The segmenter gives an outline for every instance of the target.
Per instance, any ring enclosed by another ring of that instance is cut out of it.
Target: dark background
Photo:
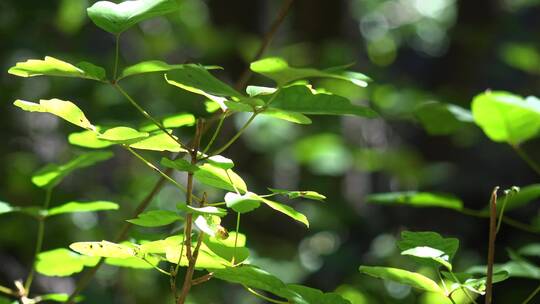
[[[312,225],[309,230],[263,207],[243,218],[241,230],[247,233],[253,260],[286,281],[297,282],[328,291],[336,290],[348,296],[353,303],[432,303],[414,291],[363,276],[357,270],[360,264],[416,267],[397,252],[394,243],[401,230],[430,230],[461,239],[456,262],[458,271],[486,262],[488,220],[472,218],[447,210],[365,205],[364,196],[371,193],[404,190],[447,191],[463,199],[468,208],[480,209],[486,206],[492,187],[534,184],[538,178],[509,146],[490,142],[479,129],[470,126],[451,136],[429,136],[414,119],[413,110],[417,104],[431,100],[452,103],[467,108],[475,95],[487,89],[511,91],[523,96],[538,94],[539,76],[540,7],[535,0],[432,1],[296,0],[266,54],[282,56],[295,66],[325,67],[354,63],[353,68],[374,78],[367,90],[329,82],[356,102],[368,102],[384,117],[371,121],[354,117],[313,117],[313,125],[301,126],[268,119],[258,119],[242,139],[223,154],[236,162],[236,168],[254,191],[264,193],[266,187],[316,190],[327,195],[326,203],[298,202],[294,206],[307,214]],[[24,113],[10,104],[17,98],[34,101],[56,97],[76,102],[93,122],[106,123],[121,121],[137,126],[144,120],[117,92],[104,85],[81,80],[58,78],[20,78],[4,73],[0,74],[0,135],[0,200],[21,206],[41,204],[44,194],[30,183],[31,174],[48,162],[63,163],[82,149],[68,145],[66,136],[77,129],[47,115]],[[181,12],[147,21],[121,35],[121,66],[156,58],[172,63],[194,62],[225,67],[215,74],[232,85],[253,57],[262,38],[279,9],[282,1],[221,1],[183,0]],[[112,69],[115,39],[92,24],[83,10],[95,1],[75,0],[53,1],[0,1],[0,66],[4,72],[18,61],[50,55],[70,62],[87,61]],[[62,247],[76,241],[110,239],[159,177],[121,150],[114,150],[115,158],[90,169],[76,171],[53,193],[53,205],[72,200],[104,199],[120,203],[119,212],[58,217],[47,223],[44,250]],[[170,297],[167,278],[152,271],[119,269],[107,266],[100,270],[94,282],[84,293],[90,303],[165,303]],[[32,256],[36,225],[25,216],[11,214],[0,217],[0,283],[11,286],[11,281],[24,277]],[[126,80],[125,87],[155,116],[184,111],[207,117],[201,97],[168,86],[158,74]],[[243,290],[214,280],[204,287],[194,287],[192,303],[258,303]],[[526,297],[537,282],[513,279],[495,288],[496,303],[513,303]],[[508,259],[504,248],[537,241],[538,236],[504,226],[498,237],[497,262]],[[75,280],[39,277],[34,290],[41,292],[70,292]],[[171,187],[166,187],[152,203],[150,209],[171,208],[183,198]],[[534,223],[538,213],[534,203],[511,213],[516,219]],[[135,228],[131,235],[135,239],[157,239],[167,231]],[[240,115],[228,121],[219,142],[224,143],[245,118]],[[538,143],[530,142],[523,148],[538,161]],[[250,84],[271,85],[265,78],[252,77]],[[183,128],[179,134],[187,140],[193,133],[193,128]],[[234,218],[225,219],[226,226],[233,228]],[[143,153],[156,161],[162,155]],[[528,53],[515,52],[517,46],[528,49]]]

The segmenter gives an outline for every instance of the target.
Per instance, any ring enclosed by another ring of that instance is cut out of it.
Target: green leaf
[[[304,114],[319,115],[353,115],[370,118],[377,117],[377,113],[367,107],[352,104],[347,98],[329,93],[323,93],[313,92],[308,85],[294,85],[293,86],[285,87],[279,90],[271,96],[265,98],[270,102],[269,109],[277,109],[292,112],[296,112]]]
[[[213,206],[195,207],[187,205],[185,202],[181,202],[176,205],[178,209],[186,212],[195,214],[196,215],[215,215],[221,217],[227,215],[227,210]]]
[[[58,99],[52,99],[48,100],[40,100],[39,104],[22,100],[15,100],[14,105],[20,108],[25,111],[32,112],[38,112],[49,113],[59,117],[73,124],[88,130],[95,130],[95,126],[93,126],[85,116],[81,109],[71,102]]]
[[[270,57],[253,62],[250,66],[251,70],[274,80],[280,87],[298,80],[312,78],[333,78],[348,81],[358,86],[363,87],[367,87],[367,81],[370,81],[370,78],[360,73],[338,70],[319,70],[311,68],[298,68],[290,67],[284,59],[277,57]]]
[[[67,163],[62,165],[50,164],[41,169],[32,176],[32,183],[41,188],[51,188],[56,186],[65,177],[73,171],[77,169],[91,166],[99,162],[104,161],[112,157],[113,153],[109,151],[101,151],[97,152],[89,152],[82,154],[71,160]]]
[[[526,256],[540,257],[540,243],[530,243],[532,244],[528,244],[522,247],[518,250],[518,254]]]
[[[166,81],[170,84],[178,87],[193,93],[202,95],[216,102],[222,102],[225,100],[221,97],[231,97],[244,98],[243,95],[208,72],[208,68],[202,65],[190,64],[186,64],[181,68],[170,72],[166,74]]]
[[[178,264],[180,256],[180,252],[182,252],[182,258],[180,262],[180,266],[187,266],[188,264],[186,253],[186,249],[180,246],[183,236],[175,236],[168,238],[162,242],[157,246],[153,245],[154,249],[159,249],[157,247],[161,246],[161,251],[165,251],[166,258],[170,263]],[[228,266],[231,266],[231,262],[224,259],[215,253],[203,242],[200,247],[199,254],[195,267],[197,269],[222,269]],[[192,250],[194,250],[195,242],[192,245]],[[154,250],[159,252],[160,250]]]
[[[351,304],[351,302],[345,299],[340,295],[336,293],[325,293],[320,290],[312,288],[305,286],[294,284],[287,284],[287,288],[299,294],[310,304]]]
[[[129,143],[148,137],[150,133],[144,132],[140,132],[134,129],[127,127],[121,126],[119,127],[115,127],[107,130],[103,133],[97,136],[99,139],[106,140],[117,143]]]
[[[228,267],[224,269],[214,270],[214,277],[231,283],[239,284],[258,290],[262,290],[288,300],[297,304],[308,304],[301,295],[288,288],[281,280],[269,273],[257,267],[249,265],[242,265],[235,267]]]
[[[325,196],[314,191],[294,191],[279,189],[267,188],[273,193],[287,195],[289,199],[302,198],[314,200],[322,201],[326,199],[326,196]]]
[[[406,191],[408,192],[402,192],[382,193],[369,195],[365,198],[368,203],[372,203],[388,205],[407,205],[415,207],[438,207],[459,210],[463,209],[463,203],[460,199],[448,194],[430,193],[426,192]]]
[[[56,249],[39,253],[37,257],[36,267],[36,271],[44,275],[51,276],[69,276],[75,273],[81,272],[85,266],[88,267],[94,267],[99,261],[99,257],[92,257],[80,255],[64,248]]]
[[[524,99],[517,95],[501,91],[495,92],[489,91],[478,95],[472,100],[472,111],[476,124],[480,126],[488,137],[495,142],[506,142],[512,145],[517,145],[538,135],[540,128],[540,101],[538,98],[531,96]]]
[[[415,115],[429,134],[434,135],[448,135],[454,133],[463,127],[472,123],[473,121],[472,113],[470,111],[455,105],[431,101],[429,102],[423,103],[417,106],[415,110]]]
[[[156,227],[168,225],[173,223],[182,219],[182,217],[172,211],[164,210],[150,210],[152,211],[147,211],[140,214],[135,219],[134,218],[126,221],[139,226],[148,227]]]
[[[173,0],[137,0],[135,1],[125,1],[118,4],[107,1],[101,1],[97,2],[89,8],[87,10],[88,15],[95,25],[112,34],[119,34],[136,24],[147,19],[171,13],[175,11],[179,8],[177,1]]]
[[[157,132],[158,133],[153,134],[146,138],[140,139],[133,143],[128,145],[132,148],[144,150],[158,151],[181,152],[185,152],[186,150],[182,148],[180,144],[169,135],[161,131]],[[174,138],[178,138],[177,137],[173,135]]]
[[[213,165],[214,166],[225,170],[230,169],[234,167],[234,164],[232,160],[228,158],[224,157],[220,155],[214,155],[209,157],[205,160],[205,161]],[[204,158],[207,155],[203,155]]]
[[[302,223],[308,227],[309,227],[309,222],[306,216],[287,205],[275,202],[259,196],[259,197],[263,203],[264,203],[271,208],[288,216]]]
[[[10,74],[22,77],[47,76],[51,76],[72,77],[90,79],[100,81],[106,80],[106,73],[103,68],[87,62],[82,62],[76,65],[71,64],[53,57],[47,56],[42,60],[31,59],[24,62],[20,62],[8,70]]]
[[[214,165],[210,163],[206,163],[201,165],[198,170],[194,172],[194,176],[196,180],[205,185],[229,191],[235,191],[237,190],[244,194],[247,190],[247,186],[240,176],[230,169],[226,170]]]
[[[0,214],[8,213],[13,212],[15,208],[14,208],[9,204],[5,202],[0,201]]]
[[[160,162],[163,166],[174,169],[180,171],[190,172],[194,172],[198,170],[198,166],[193,164],[190,162],[184,159],[178,158],[180,159],[171,160],[167,158],[163,157]]]
[[[472,274],[468,273],[451,273],[444,271],[442,271],[443,276],[447,279],[454,282],[449,289],[449,293],[453,293],[452,292],[463,287],[475,293],[483,295],[485,293],[487,278],[485,274],[480,277],[476,277]],[[509,278],[509,273],[505,271],[499,271],[492,274],[492,283],[498,283],[503,281]],[[460,282],[455,282],[457,278]]]
[[[269,108],[262,112],[261,111],[261,115],[264,115],[272,117],[278,119],[298,124],[311,124],[312,120],[308,117],[303,114],[296,112],[287,111],[279,109],[273,108]]]
[[[41,295],[37,297],[35,297],[40,299],[41,301],[39,302],[47,301],[51,301],[64,303],[68,300],[70,295],[65,293],[52,293],[50,294]],[[83,300],[83,296],[79,296],[75,297],[74,302],[79,302]]]
[[[359,271],[365,274],[378,278],[389,281],[391,281],[410,286],[414,288],[419,289],[424,291],[433,292],[441,294],[444,294],[444,290],[439,287],[436,282],[425,276],[418,273],[412,272],[406,270],[388,267],[368,266],[360,266]]]
[[[80,242],[72,243],[69,247],[73,250],[83,255],[88,256],[95,257],[118,258],[127,258],[134,257],[138,256],[139,251],[137,248],[123,244],[118,244],[106,241],[102,241],[100,242]]]
[[[115,203],[107,201],[94,201],[90,202],[71,202],[49,209],[46,216],[51,216],[65,213],[88,212],[110,210],[119,210],[119,205]]]
[[[244,234],[238,234],[238,239],[236,233],[232,231],[226,239],[205,235],[203,239],[204,244],[214,253],[224,259],[231,262],[234,256],[235,264],[241,263],[246,260],[249,256],[249,249],[245,248],[246,238]],[[237,243],[235,248],[235,238]]]
[[[444,266],[451,271],[452,269],[452,260],[459,246],[459,240],[455,238],[444,238],[439,234],[435,232],[419,232],[403,231],[401,234],[401,239],[397,244],[401,251],[402,255],[414,256],[423,260],[433,261]]]
[[[189,113],[180,113],[171,115],[164,118],[160,121],[163,127],[167,129],[171,129],[178,128],[184,126],[190,126],[194,125],[196,120],[194,115]],[[140,128],[140,132],[141,131],[149,132],[159,130],[159,128],[156,124],[152,123],[147,123]]]
[[[224,199],[228,208],[232,208],[235,212],[242,213],[246,213],[252,211],[260,206],[261,199],[257,195],[253,193],[249,192],[243,195],[238,194],[234,192],[229,192],[225,195]]]
[[[68,142],[73,145],[87,148],[96,149],[100,149],[109,147],[115,144],[114,143],[104,140],[99,139],[97,133],[89,130],[84,130],[86,131],[71,133],[68,137]],[[99,131],[99,127],[96,127],[96,130]]]

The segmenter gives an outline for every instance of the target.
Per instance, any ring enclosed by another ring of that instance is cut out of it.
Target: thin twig
[[[192,286],[193,286],[204,283],[208,281],[213,278],[213,272],[211,272],[198,278],[192,280]]]
[[[263,41],[268,41],[268,43],[262,43],[253,60],[254,61],[258,60],[265,53],[277,30],[287,15],[291,5],[294,0],[285,0],[281,10],[276,19],[273,23],[270,29],[264,36]],[[69,304],[75,303],[74,302],[75,297],[86,287],[105,260],[101,258],[97,265],[89,269],[79,280],[74,291],[71,293],[69,299],[65,302]],[[158,194],[165,184],[166,179],[162,176],[156,183],[147,197],[140,202],[133,215],[132,218],[136,218],[141,213],[145,210],[154,197]],[[252,75],[248,65],[245,69],[235,86],[239,90],[243,90]],[[132,225],[132,224],[125,222],[115,242],[125,239]],[[221,113],[208,120],[203,131],[203,134],[210,128],[214,121],[220,119]],[[168,174],[173,170],[168,168],[165,172]]]
[[[44,235],[45,223],[44,224],[45,218],[40,216],[38,219],[38,228],[35,247],[35,251],[34,253],[32,267],[24,285],[24,295],[27,296],[29,295],[31,286],[35,275],[37,260],[38,256],[42,249]],[[46,189],[45,198],[43,205],[43,210],[47,210],[51,200],[52,188],[50,187]]]
[[[118,83],[114,83],[113,86],[116,89],[139,111],[142,115],[156,125],[161,131],[165,133],[172,139],[179,144],[182,149],[188,150],[188,148],[176,137],[170,132],[156,119],[152,116],[143,108],[124,90],[122,88]]]
[[[488,252],[487,263],[487,274],[486,285],[485,304],[492,304],[493,275],[493,269],[495,249],[496,231],[497,209],[497,192],[500,187],[495,187],[492,193],[489,205],[490,205],[490,213],[489,236]]]
[[[19,296],[18,292],[7,287],[0,285],[0,293],[2,293],[11,296],[17,297]]]
[[[530,302],[540,291],[540,285],[522,302],[522,304],[526,304]]]
[[[264,36],[260,47],[254,57],[252,61],[256,61],[261,58],[264,53],[272,41],[277,31],[283,22],[288,13],[291,6],[294,0],[284,0],[284,1],[276,18],[272,24],[268,32]],[[248,67],[245,70],[237,83],[236,88],[239,91],[244,89],[252,75],[252,70]]]
[[[119,57],[119,42],[120,34],[117,34],[115,37],[115,57],[113,75],[113,81],[116,82],[117,78],[118,65]]]
[[[540,165],[531,159],[525,151],[518,145],[512,145],[512,147],[521,158],[538,174],[540,175]]]

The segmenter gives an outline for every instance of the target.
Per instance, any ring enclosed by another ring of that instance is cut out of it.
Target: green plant
[[[265,194],[257,194],[250,191],[242,178],[233,170],[235,163],[222,155],[243,133],[257,116],[266,115],[298,124],[311,124],[309,115],[351,115],[371,118],[378,116],[370,108],[352,104],[348,99],[309,84],[305,80],[313,78],[331,78],[349,82],[364,88],[370,79],[362,74],[346,70],[342,67],[324,70],[290,67],[284,59],[274,57],[253,61],[250,70],[276,82],[274,87],[248,86],[244,95],[242,85],[236,90],[210,73],[221,67],[195,64],[170,64],[155,60],[145,61],[123,68],[119,64],[119,48],[122,33],[140,21],[170,13],[178,9],[176,0],[135,0],[117,4],[106,1],[97,2],[88,9],[88,16],[98,27],[114,35],[116,43],[114,63],[109,76],[104,68],[88,62],[73,64],[47,55],[43,60],[33,59],[18,63],[8,70],[10,74],[23,77],[48,76],[80,78],[111,86],[147,120],[138,129],[123,125],[102,125],[87,117],[77,102],[56,99],[44,99],[36,103],[18,99],[13,104],[24,111],[50,113],[84,130],[70,134],[68,140],[72,145],[89,149],[105,149],[115,146],[125,150],[163,178],[150,193],[157,192],[164,181],[172,184],[186,198],[172,202],[176,210],[145,210],[152,196],[141,203],[132,219],[128,219],[117,236],[109,241],[87,241],[70,244],[72,251],[62,248],[41,252],[46,218],[61,213],[118,209],[118,205],[111,202],[73,202],[50,208],[52,189],[71,171],[105,160],[113,156],[111,152],[86,152],[65,165],[48,165],[32,177],[33,183],[46,190],[45,201],[42,207],[18,208],[6,203],[0,204],[2,213],[21,212],[35,217],[39,222],[34,265],[25,282],[16,284],[16,288],[0,287],[0,291],[25,303],[37,303],[43,301],[73,302],[81,299],[78,295],[103,263],[124,267],[154,269],[168,277],[175,303],[184,303],[192,286],[204,283],[213,278],[241,285],[253,295],[273,303],[349,303],[336,293],[327,293],[301,285],[286,284],[271,274],[247,262],[249,251],[246,246],[246,235],[240,232],[240,217],[264,205],[309,227],[308,218],[287,204],[274,201],[274,197],[285,196],[289,199],[299,198],[320,201],[326,197],[314,191],[271,189]],[[197,117],[188,113],[175,114],[161,119],[154,118],[121,84],[127,77],[143,77],[147,73],[162,73],[165,81],[173,87],[203,96],[213,117]],[[75,292],[70,295],[62,294],[34,295],[31,291],[34,272],[55,276],[66,276],[80,272],[86,267],[90,268],[80,279]],[[131,225],[146,227],[180,226],[182,231],[160,240],[135,242],[125,240]],[[251,113],[250,117],[234,136],[220,146],[215,145],[225,119],[239,112]],[[186,128],[194,126],[194,135],[188,143],[174,134],[176,128]],[[221,225],[221,218],[229,214],[236,218],[236,225],[231,233]],[[156,153],[172,152],[172,156],[162,157],[159,166],[140,150]],[[207,196],[207,188],[219,189],[226,193],[217,199]],[[187,182],[183,185],[170,175],[173,170],[185,174]],[[218,124],[208,137],[214,121]],[[261,291],[273,294],[266,297]],[[286,9],[278,19],[283,19]],[[286,1],[285,8],[292,2]]]
[[[504,198],[497,198],[499,187],[495,187],[486,208],[482,210],[473,210],[466,208],[460,199],[450,194],[411,191],[373,194],[366,197],[369,203],[389,205],[405,205],[422,208],[430,207],[451,209],[466,215],[490,219],[489,224],[487,265],[471,267],[462,273],[453,273],[451,261],[458,247],[458,239],[445,239],[433,232],[402,232],[402,239],[398,244],[401,254],[414,257],[419,262],[426,262],[435,267],[439,283],[419,273],[397,268],[361,266],[360,271],[371,276],[404,284],[420,290],[432,292],[441,296],[440,303],[478,303],[476,299],[477,295],[485,295],[485,303],[492,303],[493,284],[512,278],[539,279],[535,271],[539,268],[522,256],[536,256],[538,245],[530,244],[517,251],[509,250],[509,261],[503,264],[495,264],[494,260],[496,236],[503,222],[518,229],[533,233],[540,233],[538,226],[519,222],[504,213],[523,206],[539,197],[538,185],[532,184],[521,188],[514,186],[504,191]],[[540,174],[540,166],[521,148],[524,142],[539,135],[540,101],[534,96],[524,98],[514,94],[500,91],[495,92],[487,91],[473,98],[471,106],[472,112],[453,105],[431,102],[417,106],[417,117],[426,130],[432,135],[451,134],[468,124],[473,124],[481,128],[490,139],[496,142],[508,143],[517,153],[536,173]],[[529,303],[540,290],[536,288],[522,303]],[[460,289],[463,295],[453,298],[454,294]]]

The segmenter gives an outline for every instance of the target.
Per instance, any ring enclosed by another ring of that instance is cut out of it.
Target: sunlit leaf
[[[197,269],[207,269],[211,270],[218,269],[222,269],[228,266],[231,266],[231,262],[221,257],[215,253],[203,242],[200,248],[199,253],[195,267]],[[180,265],[184,267],[188,265],[185,248],[182,249],[180,245],[181,244],[182,236],[176,236],[165,239],[169,242],[175,241],[177,245],[171,246],[172,245],[164,246],[166,258],[170,263],[178,264],[180,257],[180,252],[182,252],[182,258],[180,261]],[[192,244],[192,252],[194,249],[196,244]]]
[[[533,96],[525,98],[509,93],[500,91],[496,92],[488,91],[478,95],[472,100],[472,111],[476,124],[479,125],[490,139],[496,142],[506,142],[512,145],[517,145],[538,135],[540,128],[540,100]]]
[[[41,295],[37,297],[40,301],[51,301],[64,303],[69,299],[70,295],[65,293],[51,293],[49,294]],[[83,300],[83,296],[76,296],[74,300],[75,303],[79,302]]]
[[[354,105],[346,98],[341,96],[328,93],[321,93],[313,92],[307,85],[292,85],[294,86],[285,87],[276,92],[275,95],[265,97],[270,103],[269,107],[286,111],[295,112],[311,115],[352,115],[372,118],[377,116],[377,113],[367,107],[358,105]]]
[[[299,294],[304,298],[307,303],[312,304],[352,304],[349,300],[344,299],[341,295],[333,292],[329,293],[325,293],[320,290],[305,286],[294,284],[287,284],[287,288]]]
[[[367,81],[370,81],[370,78],[360,73],[340,70],[319,70],[311,68],[298,68],[290,67],[284,59],[277,57],[270,57],[253,62],[250,66],[251,70],[274,80],[280,86],[302,79],[313,78],[333,78],[348,81],[358,86],[363,87],[367,87]]]
[[[388,267],[368,266],[360,266],[359,271],[368,275],[385,280],[396,282],[402,284],[407,285],[420,290],[444,294],[444,290],[434,281],[427,277],[418,273],[412,272],[406,270]]]
[[[208,214],[209,215],[215,215],[221,217],[225,216],[227,214],[227,210],[213,206],[195,207],[187,205],[185,202],[181,202],[183,203],[179,203],[175,206],[180,210],[198,215]]]
[[[424,192],[409,191],[403,192],[382,193],[369,195],[365,198],[368,203],[372,203],[388,205],[408,205],[414,207],[438,207],[459,210],[463,208],[463,203],[460,199],[448,194],[432,193]]]
[[[87,62],[83,62],[73,65],[64,61],[49,56],[45,56],[44,60],[30,59],[24,62],[20,62],[8,70],[10,74],[22,77],[47,76],[54,76],[71,77],[91,79],[99,81],[106,80],[106,73],[103,68]]]
[[[206,163],[198,167],[199,168],[194,174],[195,179],[201,183],[210,186],[229,191],[235,191],[237,190],[244,194],[247,190],[247,186],[240,176],[231,170],[226,170],[214,165],[210,163]]]
[[[270,207],[271,208],[288,216],[294,219],[299,222],[303,223],[307,227],[309,227],[309,222],[306,216],[287,205],[279,203],[269,200],[265,198],[259,197],[263,203]]]
[[[88,152],[80,155],[68,162],[62,165],[50,164],[41,169],[32,176],[32,181],[37,187],[47,188],[54,187],[63,180],[62,179],[73,171],[77,169],[91,166],[96,163],[107,160],[113,156],[113,153],[108,151],[101,151],[97,152]]]
[[[118,4],[107,1],[99,1],[87,9],[88,15],[93,22],[99,27],[108,32],[114,34],[119,34],[141,21],[151,18],[164,15],[176,11],[179,7],[178,2],[174,0],[136,0],[134,1],[125,1]]]
[[[105,261],[106,264],[119,267],[138,269],[153,269],[159,262],[158,258],[151,257],[147,257],[144,259],[137,257],[131,257],[127,258],[106,258]]]
[[[68,142],[73,145],[87,148],[96,149],[100,149],[109,147],[115,144],[114,143],[104,140],[98,138],[98,134],[96,132],[88,130],[84,130],[86,131],[71,133],[68,137]],[[96,127],[97,131],[100,129]]]
[[[279,109],[273,108],[269,108],[260,114],[272,117],[278,119],[283,120],[294,123],[301,124],[311,124],[312,120],[308,117],[301,113],[291,111],[287,111]]]
[[[58,99],[52,99],[48,100],[40,100],[39,104],[27,101],[21,100],[15,100],[14,105],[20,108],[25,111],[32,112],[38,112],[49,113],[59,117],[73,124],[88,130],[95,130],[95,128],[86,117],[81,109],[71,102]]]
[[[228,208],[232,208],[235,211],[239,213],[246,213],[252,211],[260,206],[261,200],[256,194],[249,192],[243,195],[232,192],[228,192],[224,198],[226,204]]]
[[[56,249],[39,253],[37,257],[36,270],[43,275],[52,276],[69,276],[75,273],[78,273],[82,271],[84,267],[94,267],[98,262],[100,257],[95,257],[80,255],[64,248]]]
[[[46,216],[51,216],[65,213],[88,212],[110,210],[117,210],[119,207],[119,205],[115,203],[107,201],[94,201],[90,202],[71,202],[49,209]]]
[[[280,194],[288,196],[290,199],[301,198],[323,201],[327,197],[314,191],[295,191],[279,189],[267,188],[273,193]]]
[[[206,235],[203,240],[204,244],[214,253],[226,260],[231,261],[234,256],[235,264],[241,263],[246,260],[249,256],[249,250],[245,247],[246,239],[245,234],[238,234],[238,237],[235,232],[230,232],[228,238],[224,239],[218,237],[214,237]],[[235,239],[236,241],[236,247],[235,244]]]
[[[249,265],[243,265],[236,267],[228,267],[224,269],[214,270],[214,276],[215,278],[232,283],[244,285],[257,290],[262,290],[270,293],[282,298],[298,304],[306,304],[308,303],[301,295],[290,289],[279,279],[271,274],[257,267]]]
[[[171,224],[182,219],[182,217],[172,211],[164,210],[150,210],[152,211],[147,211],[140,214],[134,219],[126,220],[129,222],[136,225],[146,227],[157,227]]]
[[[107,130],[98,136],[99,139],[107,140],[113,142],[124,143],[128,143],[142,139],[147,137],[150,135],[146,132],[140,132],[134,129],[127,127],[119,126],[121,127],[115,127]]]
[[[472,123],[473,121],[472,113],[470,111],[455,105],[431,101],[429,102],[423,103],[416,107],[415,114],[418,119],[429,134],[434,135],[446,135],[451,134],[463,127]]]
[[[401,239],[397,244],[401,251],[402,255],[414,256],[423,260],[433,261],[444,266],[449,270],[452,270],[452,260],[459,246],[459,240],[455,238],[444,238],[439,234],[435,232],[419,232],[403,231],[401,234]]]
[[[182,148],[178,142],[169,135],[161,131],[144,138],[140,139],[133,143],[128,144],[132,148],[144,150],[158,151],[181,152],[185,152],[186,150]],[[176,137],[173,135],[175,139]]]
[[[80,242],[72,243],[69,247],[73,250],[83,255],[88,256],[94,257],[121,258],[137,257],[138,251],[135,247],[122,244],[118,244],[106,241],[102,241],[100,242]]]
[[[452,292],[463,287],[472,292],[482,295],[485,293],[487,278],[485,275],[481,276],[477,276],[470,273],[451,273],[444,271],[442,271],[443,276],[447,279],[453,282],[449,288],[449,292]],[[504,281],[509,278],[509,272],[502,270],[504,271],[498,271],[493,273],[492,280],[492,284],[498,283]],[[457,278],[458,282],[455,282]]]
[[[11,205],[5,202],[0,201],[0,214],[12,212],[14,209]]]
[[[213,237],[220,235],[220,229],[222,229],[221,223],[221,219],[219,216],[213,215],[202,214],[202,215],[197,216],[195,220],[194,221],[195,226],[200,230],[206,234]]]
[[[195,124],[196,120],[194,115],[189,113],[181,113],[164,117],[160,122],[163,127],[167,129],[171,129],[178,128],[184,126],[191,126]],[[159,130],[159,128],[156,124],[152,123],[147,123],[140,128],[140,131],[148,132],[153,131]]]

